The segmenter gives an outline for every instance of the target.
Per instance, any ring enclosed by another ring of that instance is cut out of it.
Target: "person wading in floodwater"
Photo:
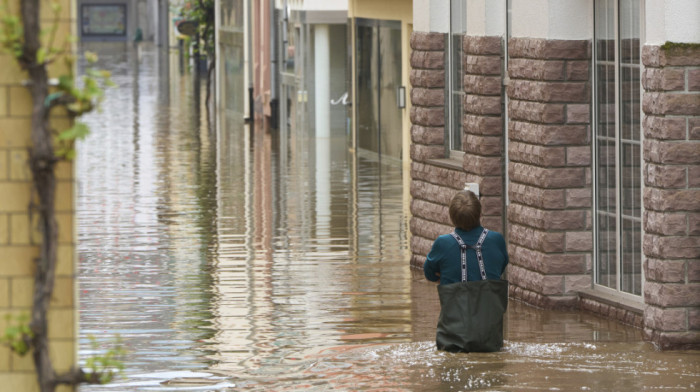
[[[500,279],[508,262],[508,255],[504,238],[500,233],[486,229],[480,225],[481,211],[481,204],[476,194],[468,190],[463,190],[454,195],[449,206],[449,216],[455,228],[452,233],[439,236],[434,243],[423,266],[425,277],[431,281],[439,281],[438,291],[440,299],[441,310],[437,327],[436,341],[438,349],[453,352],[489,352],[501,350],[503,343],[503,315],[507,307],[508,295],[508,282]]]

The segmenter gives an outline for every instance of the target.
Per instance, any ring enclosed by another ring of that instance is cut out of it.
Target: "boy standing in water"
[[[423,266],[426,279],[433,281],[440,281],[440,286],[461,281],[460,246],[451,234],[446,234],[438,237],[435,241]],[[484,229],[480,224],[481,210],[480,202],[474,193],[466,189],[457,193],[450,202],[449,213],[452,222],[455,227],[455,233],[459,235],[465,244],[476,244]],[[500,233],[489,230],[482,245],[482,250],[487,279],[500,279],[508,263],[508,256],[504,238]],[[475,252],[467,252],[467,281],[481,280],[478,262]]]
[[[508,256],[504,238],[500,233],[483,228],[480,223],[481,213],[481,205],[477,196],[471,191],[465,190],[458,192],[452,199],[449,206],[450,218],[455,227],[452,233],[439,236],[434,243],[423,266],[426,279],[440,282],[438,289],[440,296],[441,312],[438,324],[437,341],[438,348],[450,351],[496,351],[502,347],[502,320],[507,304],[507,283],[501,277],[508,263]]]

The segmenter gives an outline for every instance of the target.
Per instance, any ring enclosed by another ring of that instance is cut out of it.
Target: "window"
[[[594,77],[594,110],[595,116],[594,143],[595,247],[594,280],[597,285],[638,296],[642,294],[641,217],[641,147],[640,122],[641,118],[640,57],[640,0],[595,0]]]
[[[448,56],[448,63],[446,90],[447,106],[445,123],[446,127],[446,148],[448,157],[459,157],[463,156],[462,139],[463,128],[462,124],[464,91],[463,84],[463,76],[464,72],[462,60],[463,55],[462,46],[463,39],[466,32],[466,0],[450,0],[450,26],[448,38],[447,52]]]
[[[81,18],[82,34],[86,36],[126,36],[126,4],[83,4],[81,10]]]

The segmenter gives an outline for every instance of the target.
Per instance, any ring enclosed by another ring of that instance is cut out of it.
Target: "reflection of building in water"
[[[291,368],[283,359],[314,347],[339,344],[351,339],[393,339],[407,342],[410,338],[410,279],[407,263],[406,225],[403,210],[401,168],[364,160],[354,170],[345,137],[316,138],[309,129],[293,130],[283,149],[279,133],[257,127],[252,130],[243,124],[243,118],[223,111],[219,122],[217,220],[218,249],[213,270],[215,299],[213,306],[217,334],[212,340],[217,369],[258,372],[275,372]],[[314,150],[319,148],[319,139],[329,152],[320,162]]]
[[[168,46],[171,32],[169,2],[156,0],[77,0],[78,29],[80,40],[84,42],[101,41],[122,41],[131,42],[140,34],[143,41],[151,41],[160,46]]]
[[[250,76],[250,69],[247,65],[250,51],[245,39],[248,22],[245,5],[249,2],[242,0],[217,0],[216,4],[217,34],[215,34],[217,41],[217,85],[216,91],[218,111],[228,113],[220,119],[225,123],[232,121],[236,124],[241,123],[244,116],[249,115],[248,100],[248,91]]]
[[[451,195],[468,181],[480,184],[485,226],[505,232],[509,243],[511,296],[544,307],[583,308],[644,328],[648,338],[666,347],[700,344],[698,278],[694,261],[700,257],[698,230],[688,228],[699,209],[697,201],[697,181],[690,180],[690,172],[698,173],[698,161],[686,159],[697,147],[695,137],[698,95],[697,75],[693,68],[700,65],[699,3],[676,1],[601,0],[551,1],[429,0],[415,3],[412,39],[413,165],[411,184],[413,199],[412,238],[413,265],[421,266],[435,236],[450,229],[448,214],[433,213],[446,207]],[[666,40],[680,44],[661,46]]]

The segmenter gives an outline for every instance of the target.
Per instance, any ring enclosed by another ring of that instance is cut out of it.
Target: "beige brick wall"
[[[644,151],[644,235],[645,273],[644,298],[645,302],[644,325],[646,337],[662,348],[698,348],[700,344],[700,239],[700,120],[700,52],[699,46],[666,50],[658,46],[643,46],[642,60],[645,67],[642,77],[644,89],[643,99]]]
[[[445,45],[446,35],[441,33],[413,32],[410,39],[411,51],[411,71],[410,75],[411,89],[411,150],[411,219],[410,224],[411,234],[412,266],[421,269],[434,239],[453,230],[448,214],[447,206],[454,193],[462,187],[467,177],[459,164],[437,166],[435,160],[445,158],[444,136],[445,130],[444,88],[445,84]]]
[[[41,237],[37,229],[37,213],[30,214],[30,206],[32,199],[31,173],[28,164],[28,150],[31,146],[30,128],[31,99],[27,89],[20,84],[27,76],[7,54],[0,54],[0,331],[4,331],[7,324],[5,315],[30,314],[32,300],[34,265],[33,260],[38,254]],[[56,282],[49,315],[49,331],[51,355],[57,373],[67,371],[77,360],[76,343],[77,319],[75,289],[74,244],[74,181],[72,164],[62,163],[57,166],[57,218],[60,230]],[[31,354],[21,358],[4,346],[0,346],[0,384],[3,390],[21,392],[38,390]],[[63,42],[68,33],[75,30],[75,8],[73,0],[59,0],[63,8],[60,17],[60,24],[55,43]],[[42,0],[42,21],[47,24],[51,17],[49,0]],[[49,68],[51,77],[57,77],[64,67],[60,61]],[[10,0],[11,12],[18,12],[20,0]],[[72,389],[61,387],[58,391],[67,391]]]
[[[463,123],[464,152],[463,165],[468,182],[474,182],[480,185],[482,212],[481,224],[487,228],[504,234],[504,193],[504,156],[505,152],[503,118],[503,106],[504,100],[502,88],[503,66],[503,45],[501,36],[474,36],[466,35],[463,40],[463,68],[465,72],[463,86],[465,91]]]
[[[589,116],[590,92],[588,63],[590,56],[590,42],[583,40],[551,40],[520,38],[512,38],[509,42],[509,84],[507,90],[509,100],[509,189],[508,226],[510,263],[508,273],[511,286],[511,296],[536,305],[549,308],[572,308],[578,305],[578,291],[590,287],[592,238],[591,227],[591,161]]]

